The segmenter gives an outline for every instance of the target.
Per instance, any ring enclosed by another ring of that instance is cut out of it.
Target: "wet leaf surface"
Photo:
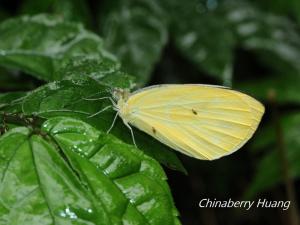
[[[97,57],[103,57],[104,52],[101,38],[94,34],[84,29],[82,25],[65,21],[58,17],[51,16],[44,14],[33,16],[24,16],[17,18],[6,20],[0,24],[0,64],[5,67],[17,69],[30,74],[41,80],[47,81],[58,80],[64,78],[59,76],[58,70],[63,67],[75,56],[84,56],[87,54]]]
[[[137,224],[178,224],[177,213],[166,180],[166,176],[157,162],[132,146],[125,144],[111,135],[99,131],[87,124],[78,120],[60,117],[48,120],[42,125],[41,135],[32,133],[30,129],[20,127],[11,130],[0,138],[0,173],[1,177],[0,194],[0,224],[113,224],[120,224],[124,223]]]

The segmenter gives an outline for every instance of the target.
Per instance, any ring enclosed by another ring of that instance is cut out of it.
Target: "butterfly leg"
[[[114,108],[117,108],[117,104],[116,103],[113,99],[114,98],[110,97],[104,96],[106,97],[94,98],[82,98],[85,100],[90,101],[94,101],[106,99],[110,100]]]
[[[130,125],[126,122],[123,123],[130,129],[128,130],[130,130],[133,142],[133,143],[135,146],[136,148],[137,146],[135,140],[135,139],[134,135],[133,130]]]
[[[101,110],[87,117],[87,118],[91,118],[103,112],[112,107],[110,104],[109,106],[107,106]]]
[[[112,123],[110,127],[107,131],[106,133],[110,133],[110,132],[114,126],[114,125],[119,114],[118,111],[115,115],[115,116]]]

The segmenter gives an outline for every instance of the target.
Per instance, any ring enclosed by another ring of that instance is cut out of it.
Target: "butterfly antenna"
[[[114,117],[113,121],[110,127],[106,132],[106,133],[110,133],[110,132],[114,126],[114,125],[119,114],[119,112],[117,112]]]

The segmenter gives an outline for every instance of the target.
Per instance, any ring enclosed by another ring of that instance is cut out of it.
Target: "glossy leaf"
[[[1,178],[0,185],[0,224],[106,224],[178,224],[177,213],[166,181],[166,176],[157,162],[133,147],[125,144],[112,136],[98,131],[87,124],[78,120],[60,117],[48,120],[42,127],[41,133],[34,133],[29,129],[22,127],[13,129],[0,138],[0,174]]]
[[[59,115],[71,116],[85,120],[97,125],[98,128],[103,130],[110,126],[113,116],[113,110],[109,109],[98,115],[92,117],[88,117],[112,104],[109,100],[104,97],[110,97],[110,87],[99,83],[88,77],[82,79],[57,81],[45,85],[29,93],[22,103],[22,111],[27,115],[36,115],[42,117],[47,118]],[[97,99],[95,100],[88,100],[90,99]]]
[[[95,200],[92,195],[81,183],[79,179],[60,155],[55,147],[37,135],[30,136],[30,130],[20,127],[12,130],[8,133],[1,137],[0,142],[0,173],[1,177],[0,194],[0,224],[9,224],[14,225],[25,224],[88,224],[109,224],[109,221],[100,203]]]
[[[255,146],[269,150],[257,167],[257,172],[251,185],[248,190],[247,195],[248,197],[252,197],[258,193],[269,189],[273,187],[283,181],[282,165],[279,154],[278,145],[276,139],[277,139],[274,128],[269,129],[263,129],[261,133],[261,138],[265,137],[267,134],[274,139],[268,139],[262,144]],[[287,155],[288,163],[290,174],[293,178],[300,178],[300,166],[299,162],[300,158],[300,151],[299,153],[300,143],[299,139],[300,131],[300,118],[299,114],[292,114],[282,118],[281,125],[283,130],[283,134],[285,149]]]
[[[100,18],[102,32],[105,40],[105,44],[109,50],[117,56],[126,72],[135,75],[137,79],[137,83],[141,86],[147,82],[155,64],[159,60],[162,49],[166,43],[167,39],[167,19],[161,6],[159,1],[147,0],[135,0],[131,1],[119,0],[115,2],[106,1],[106,5],[101,8],[101,20]]]
[[[135,223],[140,224],[175,224],[177,212],[173,204],[169,189],[165,181],[166,177],[163,171],[155,160],[145,155],[137,149],[120,141],[112,136],[99,132],[87,124],[77,120],[66,118],[54,118],[45,122],[43,130],[50,134],[60,146],[79,175],[91,188],[96,195],[106,207],[108,213],[115,216],[115,220],[119,223],[123,216],[129,224]],[[121,201],[123,205],[115,204]],[[88,162],[83,159],[90,159]]]
[[[18,69],[28,73],[42,80],[48,81],[62,79],[57,73],[59,69],[66,65],[74,56],[87,55],[101,57],[105,53],[103,49],[101,38],[94,34],[85,30],[81,25],[64,21],[60,18],[41,14],[33,17],[25,16],[19,18],[6,20],[0,24],[0,65],[10,68]]]

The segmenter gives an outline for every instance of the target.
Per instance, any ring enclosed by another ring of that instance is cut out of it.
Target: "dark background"
[[[212,162],[197,160],[178,154],[188,172],[188,175],[166,168],[169,182],[176,205],[181,215],[182,224],[192,225],[243,224],[295,224],[295,215],[292,210],[252,208],[249,212],[242,208],[219,209],[199,208],[198,204],[201,199],[206,198],[221,200],[241,200],[265,198],[269,200],[292,200],[291,207],[299,211],[297,207],[300,197],[299,169],[296,165],[300,159],[300,149],[299,136],[289,134],[299,131],[300,135],[300,118],[296,116],[300,113],[300,71],[297,67],[298,55],[291,56],[280,53],[275,49],[280,46],[289,53],[289,47],[300,54],[300,32],[299,28],[300,20],[300,4],[296,0],[286,1],[246,1],[257,14],[251,15],[248,22],[258,25],[260,30],[249,37],[240,37],[234,30],[231,35],[237,35],[234,45],[226,36],[227,30],[236,29],[235,25],[224,23],[227,19],[223,11],[232,10],[233,14],[235,5],[239,5],[240,1],[191,1],[187,3],[181,1],[161,0],[161,7],[169,14],[161,17],[171,17],[169,24],[169,32],[167,40],[163,45],[157,44],[161,48],[158,54],[144,59],[148,63],[149,71],[142,75],[129,59],[120,58],[123,64],[124,69],[133,74],[139,74],[146,79],[139,86],[167,83],[205,83],[223,85],[231,85],[236,89],[243,91],[259,99],[266,107],[266,113],[257,133],[251,141],[234,154]],[[35,14],[45,12],[56,14],[59,9],[59,1],[32,1],[0,0],[0,21],[23,14]],[[101,24],[105,23],[105,16],[111,16],[104,9],[113,5],[123,5],[122,1],[102,1],[90,0],[85,2],[86,8],[79,18],[70,16],[70,20],[80,21],[89,29],[103,36],[105,41],[110,38],[109,31],[102,29]],[[1,69],[0,80],[0,92],[32,90],[44,83],[26,74],[22,74]],[[198,44],[190,49],[181,46],[178,40],[181,33],[194,30],[198,36]],[[227,61],[231,62],[232,76],[229,82],[219,76],[222,71],[220,64]],[[128,44],[121,36],[118,41],[114,41],[107,48],[119,57],[118,49],[120,46]],[[200,62],[193,52],[198,47],[206,49],[209,60]],[[258,47],[251,47],[247,41],[256,38],[267,46],[270,42],[270,48]],[[286,36],[279,40],[270,35],[274,31],[282,31]],[[129,32],[134,32],[138,29],[147,36],[147,26],[144,31],[142,21],[140,26],[134,27]],[[268,15],[276,17],[276,22],[267,22]],[[196,5],[203,7],[195,14],[193,10]],[[138,42],[137,47],[144,51],[143,46]],[[131,1],[133,8],[138,1]],[[230,47],[230,58],[226,53]],[[288,26],[280,24],[283,20]],[[191,8],[187,8],[190,4],[195,4]],[[270,157],[272,163],[266,163]],[[151,44],[156,47],[155,40]],[[80,1],[74,1],[75,6]],[[289,34],[291,29],[294,36]]]

